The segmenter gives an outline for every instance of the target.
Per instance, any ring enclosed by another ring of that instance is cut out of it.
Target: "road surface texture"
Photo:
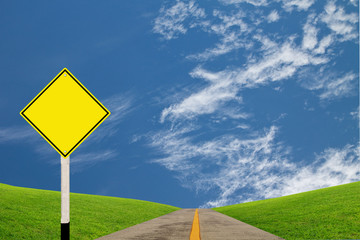
[[[171,213],[148,221],[125,229],[99,238],[99,240],[189,240],[195,213],[195,209],[182,209]],[[210,209],[198,209],[200,233],[201,240],[264,240],[283,239],[281,238],[252,226],[225,215]]]
[[[199,214],[200,230],[201,240],[258,240],[283,239],[279,237],[245,223],[210,209],[199,209]]]
[[[159,217],[148,221],[102,237],[98,240],[182,240],[186,239],[189,240],[190,233],[194,216],[195,209],[182,209]]]

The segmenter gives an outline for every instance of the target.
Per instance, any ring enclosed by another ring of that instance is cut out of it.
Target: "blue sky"
[[[0,149],[1,157],[0,182],[18,186],[55,190],[60,190],[60,155],[18,114],[65,66],[113,113],[71,155],[71,192],[106,195],[139,199],[186,207],[212,207],[281,196],[360,180],[359,143],[359,50],[358,0],[219,0],[179,1],[3,1],[0,8],[1,30],[0,51],[1,71],[0,106],[2,117],[0,123]]]

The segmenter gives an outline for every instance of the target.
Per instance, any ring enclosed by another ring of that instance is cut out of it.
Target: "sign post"
[[[61,158],[61,209],[61,238],[62,240],[66,240],[70,239],[70,211],[69,213],[70,207],[70,176],[69,174],[70,170],[69,166],[70,160],[70,156],[66,157],[65,159],[62,155]]]
[[[108,110],[85,87],[82,83],[75,78],[65,67],[19,114],[60,154],[61,160],[61,239],[69,239],[70,235],[70,216],[69,212],[70,206],[69,202],[70,198],[70,181],[69,177],[70,169],[70,155],[98,126],[110,115],[110,111]]]

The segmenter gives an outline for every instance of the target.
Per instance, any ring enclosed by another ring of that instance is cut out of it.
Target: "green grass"
[[[167,205],[138,200],[102,196],[70,193],[70,229],[71,239],[93,239],[128,227],[157,217],[174,211],[180,208]],[[3,184],[0,184],[0,239],[60,239],[61,197],[60,192],[17,187]]]
[[[217,211],[281,237],[288,240],[293,239],[360,239],[360,182],[353,183],[311,191],[283,197],[252,202],[226,206],[213,209]]]

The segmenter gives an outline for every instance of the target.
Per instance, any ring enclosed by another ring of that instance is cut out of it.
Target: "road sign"
[[[70,167],[70,155],[99,125],[111,114],[65,67],[21,112],[20,113],[46,140],[60,153],[61,157],[61,240],[68,240],[70,237],[70,200],[70,181],[69,177]]]
[[[71,154],[110,114],[110,113],[73,75],[65,68],[19,113],[46,139],[46,141],[52,146],[65,158]]]

